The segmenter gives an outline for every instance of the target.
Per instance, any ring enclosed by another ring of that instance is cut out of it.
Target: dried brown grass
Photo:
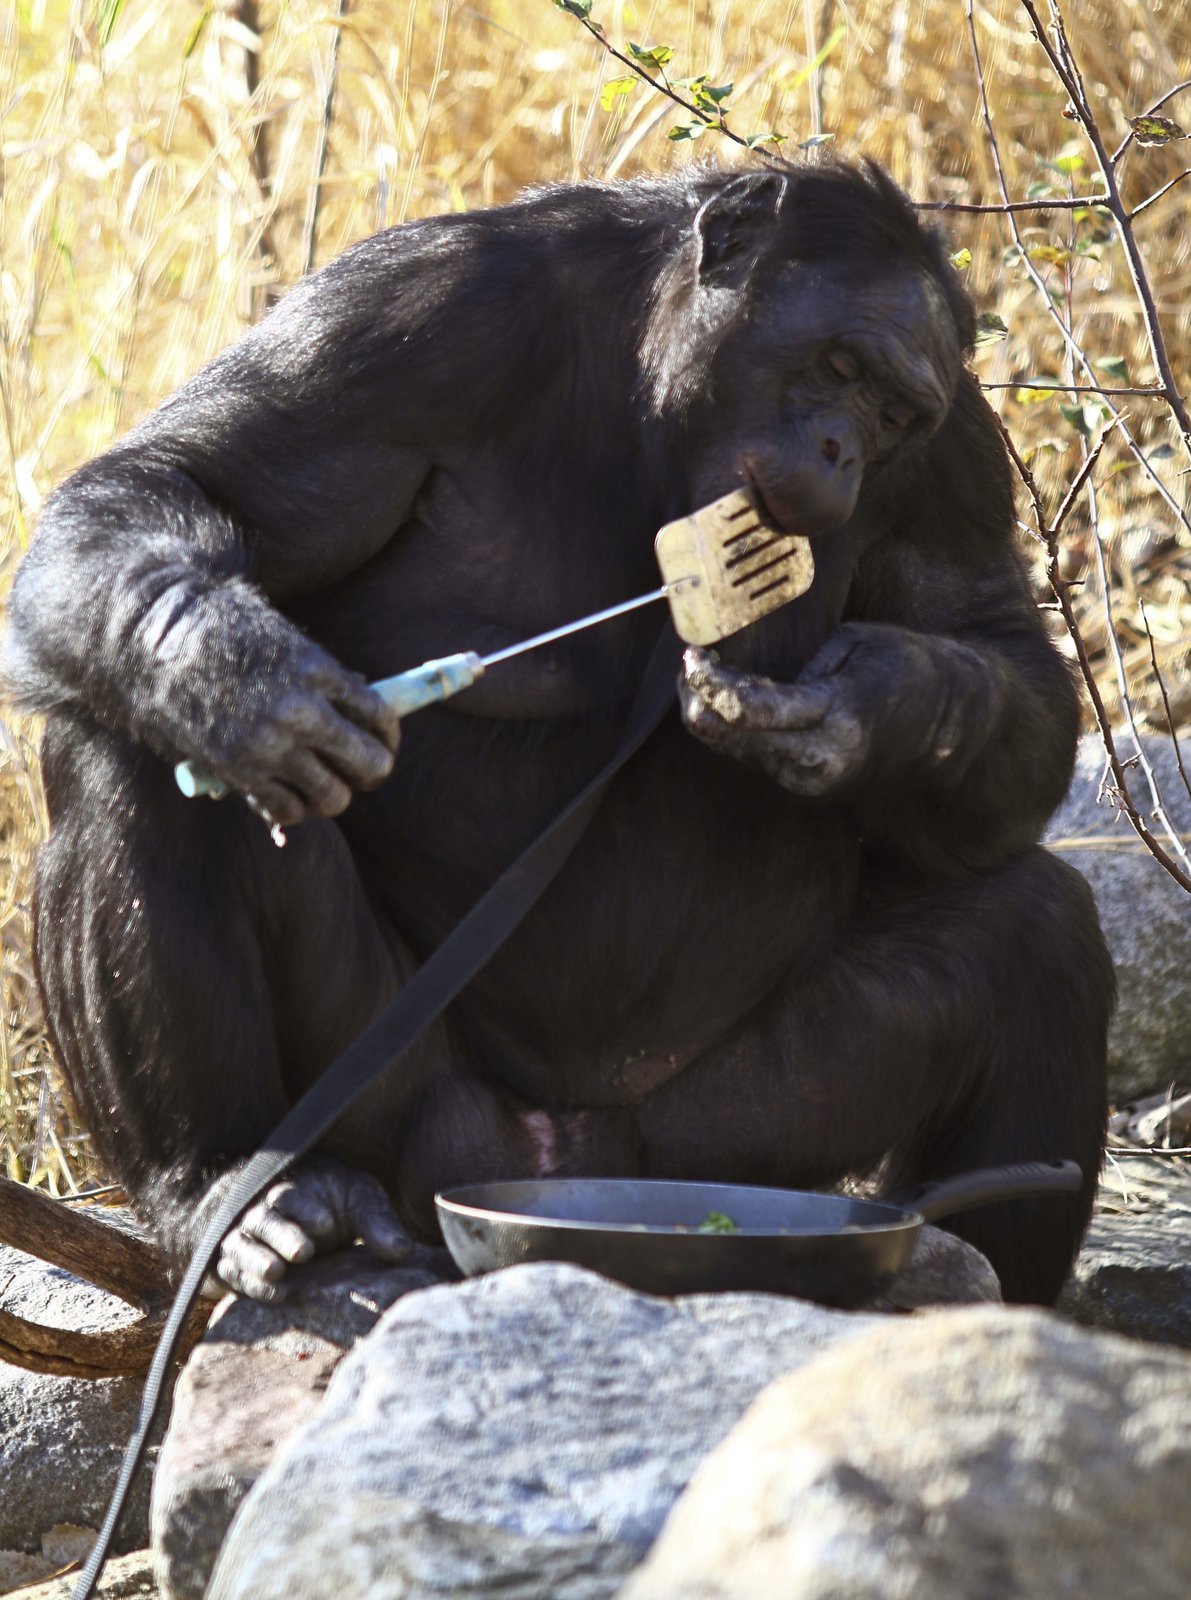
[[[244,326],[301,269],[335,10],[314,0],[263,0],[258,44],[251,5],[174,0],[11,0],[0,22],[0,460],[0,561],[9,576],[51,485],[106,444]],[[340,26],[338,91],[319,196],[316,260],[379,227],[417,215],[502,201],[529,183],[662,167],[693,154],[665,139],[673,111],[643,88],[611,115],[598,108],[600,83],[617,73],[593,42],[546,0],[353,0]],[[597,0],[596,14],[615,39],[660,40],[676,47],[675,68],[737,80],[735,124],[744,133],[777,126],[799,140],[821,120],[843,150],[879,156],[918,197],[996,199],[958,0],[760,3],[756,0]],[[0,731],[0,930],[4,1005],[0,1041],[0,1147],[8,1174],[66,1192],[95,1171],[61,1098],[37,1008],[29,952],[29,864],[45,825],[30,726],[14,717]],[[1100,523],[1116,568],[1119,629],[1140,705],[1160,721],[1136,599],[1144,591],[1179,718],[1191,710],[1185,635],[1191,568],[1172,519],[1131,468],[1106,478]],[[1191,72],[1191,14],[1181,0],[1070,0],[1069,26],[1113,142],[1131,115]],[[993,0],[976,11],[995,115],[1013,184],[1020,195],[1073,136],[1061,99],[1015,0]],[[1022,278],[1001,263],[1006,234],[1001,219],[956,218],[949,231],[973,251],[972,290],[1010,323],[1011,339],[978,358],[991,382],[1062,371],[1058,344]],[[1093,353],[1126,355],[1134,383],[1151,378],[1129,281],[1115,245],[1076,274],[1075,307]],[[1139,223],[1179,376],[1187,372],[1191,269],[1186,221],[1189,184]],[[999,404],[1052,489],[1071,476],[1078,451],[1053,399],[1027,410],[1005,394]],[[1180,145],[1131,155],[1126,197],[1137,201],[1181,169]],[[1154,401],[1137,400],[1130,421],[1148,444],[1166,441],[1170,428]],[[847,31],[816,79],[805,74],[809,46],[821,44],[842,19]],[[1071,523],[1067,570],[1087,564],[1088,529]],[[1102,664],[1106,625],[1092,595],[1082,611]],[[1031,239],[1063,239],[1065,224],[1030,217]],[[1186,487],[1175,458],[1161,466],[1180,502]]]

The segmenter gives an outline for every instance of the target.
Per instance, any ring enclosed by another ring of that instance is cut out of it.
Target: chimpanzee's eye
[[[855,382],[859,376],[861,369],[859,360],[850,352],[841,348],[833,348],[826,353],[825,360],[827,365],[836,376],[846,382]]]
[[[916,419],[915,414],[909,406],[901,405],[888,405],[881,411],[881,422],[888,429],[892,431],[906,431]]]

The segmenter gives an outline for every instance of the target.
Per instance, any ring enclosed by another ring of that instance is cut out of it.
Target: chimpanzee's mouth
[[[774,532],[792,536],[805,537],[810,531],[803,526],[795,523],[789,516],[776,513],[766,498],[757,479],[746,469],[744,473],[745,488],[762,522]]]

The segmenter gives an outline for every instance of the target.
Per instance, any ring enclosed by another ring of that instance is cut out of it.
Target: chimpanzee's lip
[[[816,530],[795,521],[787,515],[778,515],[767,500],[756,478],[746,471],[745,478],[746,488],[761,519],[772,530],[790,536],[807,537]]]

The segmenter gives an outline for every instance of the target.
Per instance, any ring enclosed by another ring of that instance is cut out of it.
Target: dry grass
[[[3,567],[9,576],[50,486],[133,422],[297,276],[304,260],[336,6],[285,0],[261,4],[259,49],[251,4],[163,0],[10,0],[0,23],[0,350]],[[323,261],[356,237],[403,218],[504,200],[526,184],[557,178],[624,174],[691,158],[692,148],[668,142],[671,108],[641,88],[611,115],[598,108],[601,82],[617,74],[591,40],[546,0],[352,0],[339,27],[338,87],[319,199],[314,259]],[[660,40],[676,47],[676,69],[737,80],[735,123],[745,133],[778,126],[799,140],[821,121],[844,149],[878,155],[917,196],[995,199],[959,0],[760,3],[754,0],[597,0],[596,14],[615,39]],[[0,743],[0,919],[4,1010],[0,1049],[0,1147],[8,1174],[66,1191],[93,1172],[59,1097],[36,1005],[29,960],[29,865],[44,824],[29,726],[11,718]],[[1140,706],[1161,720],[1136,603],[1144,591],[1179,717],[1191,711],[1185,639],[1191,542],[1133,468],[1104,476],[1100,525],[1116,569],[1119,630]],[[1191,14],[1181,0],[1069,0],[1071,29],[1109,135],[1191,69]],[[1015,192],[1022,195],[1073,136],[1061,99],[1014,0],[994,0],[976,12],[995,114]],[[1003,220],[961,218],[950,229],[973,252],[972,290],[1010,323],[1011,339],[978,358],[989,381],[1062,373],[1060,348],[1022,275],[1002,262]],[[1151,378],[1131,289],[1116,245],[1106,245],[1074,275],[1074,308],[1093,354],[1126,356],[1133,383]],[[1178,374],[1186,375],[1191,273],[1185,222],[1189,184],[1140,223]],[[1052,491],[1072,475],[1079,453],[1054,399],[1028,409],[1003,394],[1002,409]],[[1182,168],[1179,144],[1130,156],[1126,196],[1136,202]],[[1154,401],[1137,400],[1130,421],[1147,444],[1168,442],[1169,426]],[[821,44],[841,20],[847,29],[816,80],[805,73],[809,43]],[[1087,561],[1089,529],[1072,520],[1066,561],[1072,575]],[[1092,642],[1102,654],[1106,627],[1092,595],[1082,604]],[[1032,217],[1031,240],[1063,240],[1065,224]],[[1159,468],[1181,503],[1186,489],[1174,456]]]

